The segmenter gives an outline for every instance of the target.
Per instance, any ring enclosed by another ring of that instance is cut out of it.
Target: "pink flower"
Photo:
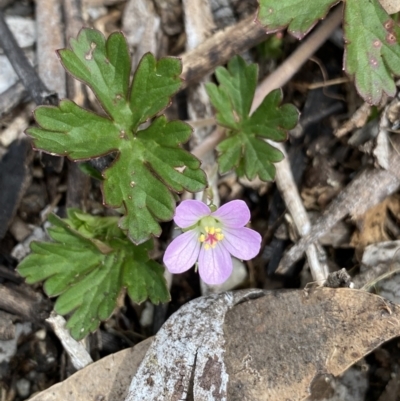
[[[227,280],[231,274],[233,266],[231,256],[244,260],[250,260],[258,254],[261,246],[261,235],[254,230],[244,227],[250,221],[250,213],[245,201],[235,200],[227,203],[214,212],[204,203],[194,200],[184,200],[176,209],[174,221],[185,232],[173,240],[166,250],[163,261],[170,273],[182,273],[191,268],[197,260],[201,279],[206,283],[212,285],[218,285]]]

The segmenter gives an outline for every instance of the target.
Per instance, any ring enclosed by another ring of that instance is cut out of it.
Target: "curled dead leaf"
[[[135,347],[110,356],[88,366],[66,380],[33,397],[32,401],[52,401],[63,399],[74,401],[97,399],[108,401],[125,400],[167,401],[188,399],[214,401],[260,401],[303,400],[310,394],[323,393],[322,386],[330,376],[340,376],[346,369],[386,341],[400,334],[400,307],[376,295],[362,291],[345,288],[334,289],[324,287],[308,290],[266,291],[250,290],[231,292],[199,298],[185,305],[168,320],[154,339],[149,339]],[[128,392],[128,384],[133,375],[133,379]]]
[[[346,369],[386,341],[400,334],[400,307],[380,297],[363,291],[344,288],[338,289],[318,288],[310,292],[299,290],[270,292],[264,297],[238,305],[227,313],[224,326],[226,354],[225,361],[229,379],[227,400],[231,401],[262,400],[277,401],[289,399],[293,401],[305,399],[310,393],[310,388],[322,377],[337,376],[343,373]]]
[[[272,292],[252,290],[221,294],[197,299],[187,304],[171,317],[157,335],[132,382],[126,401],[149,400],[177,400],[186,399],[220,401],[303,400],[309,395],[316,382],[329,375],[338,376],[353,364],[384,342],[400,334],[400,307],[380,297],[363,291],[348,289],[317,288],[309,291],[303,290],[276,291]]]

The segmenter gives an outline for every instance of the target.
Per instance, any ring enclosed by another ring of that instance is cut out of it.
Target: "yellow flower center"
[[[205,250],[214,249],[219,241],[223,240],[224,236],[221,231],[221,228],[217,228],[213,226],[209,227],[210,226],[205,226],[204,228],[205,234],[201,234],[199,237],[199,241],[204,244],[204,248]]]

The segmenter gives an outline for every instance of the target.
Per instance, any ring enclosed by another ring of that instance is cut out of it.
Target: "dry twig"
[[[307,247],[327,232],[339,221],[348,215],[356,218],[363,215],[367,210],[381,202],[387,197],[397,191],[400,186],[400,155],[392,149],[389,160],[389,165],[388,170],[368,168],[359,174],[330,204],[321,216],[312,227],[308,235],[304,237],[295,245],[291,248],[281,261],[279,271],[284,272],[294,263],[299,260]]]
[[[60,63],[55,51],[64,47],[64,42],[61,10],[61,6],[58,0],[36,0],[36,7],[37,39],[37,50],[38,72],[42,80],[50,90],[58,93],[59,98],[64,98],[66,94],[66,74],[64,69]]]
[[[182,75],[185,80],[184,87],[194,82],[198,82],[207,74],[213,71],[216,67],[225,63],[236,54],[239,54],[265,40],[266,36],[265,30],[258,25],[254,20],[254,16],[251,16],[238,23],[216,33],[210,38],[194,49],[182,55],[183,72]]]
[[[62,316],[58,315],[54,312],[52,312],[49,318],[46,319],[61,342],[63,347],[70,357],[73,365],[75,369],[79,370],[92,363],[93,361],[88,352],[82,343],[78,342],[71,337],[69,330],[65,328],[66,321]]]

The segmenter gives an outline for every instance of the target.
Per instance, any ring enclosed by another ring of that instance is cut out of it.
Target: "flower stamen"
[[[198,239],[201,243],[204,243],[204,248],[205,250],[214,249],[219,241],[223,240],[224,236],[221,231],[222,231],[221,228],[217,228],[213,226],[209,227],[210,226],[205,226],[204,228],[205,234],[201,234]]]

